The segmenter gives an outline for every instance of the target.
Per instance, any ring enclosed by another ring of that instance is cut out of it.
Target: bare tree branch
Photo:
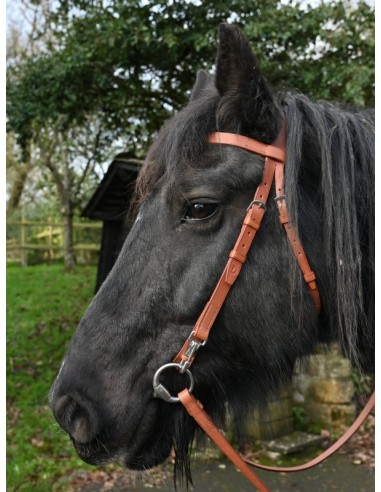
[[[88,158],[86,163],[85,168],[80,179],[79,179],[75,188],[75,194],[78,195],[83,185],[89,174],[93,171],[96,164],[95,157],[96,152],[99,146],[99,143],[102,132],[102,128],[100,126],[94,138],[92,151]]]

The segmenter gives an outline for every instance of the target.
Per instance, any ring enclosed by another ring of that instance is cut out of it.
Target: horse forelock
[[[162,128],[148,151],[143,167],[137,179],[134,201],[139,207],[150,195],[157,182],[166,174],[170,175],[181,166],[190,166],[196,162],[206,145],[206,134],[216,130],[215,114],[218,97],[215,93],[193,100],[183,109],[169,120]]]

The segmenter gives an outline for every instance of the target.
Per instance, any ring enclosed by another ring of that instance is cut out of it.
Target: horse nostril
[[[68,395],[63,395],[53,404],[53,411],[56,419],[62,428],[78,443],[89,443],[95,436],[98,429],[97,420],[95,414],[90,405],[78,402]]]

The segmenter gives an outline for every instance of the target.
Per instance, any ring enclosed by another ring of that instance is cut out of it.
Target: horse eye
[[[182,220],[195,220],[199,221],[209,219],[216,211],[219,204],[213,203],[209,203],[195,202],[197,203],[190,204],[187,208]]]

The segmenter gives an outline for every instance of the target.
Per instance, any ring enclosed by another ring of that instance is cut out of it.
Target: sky
[[[22,12],[23,11],[22,4],[21,0],[6,0],[6,23],[7,29],[11,23],[14,23],[22,28],[27,29],[29,24]],[[329,0],[306,0],[301,3],[313,5],[318,5],[321,1],[331,1]],[[293,2],[293,0],[280,0],[280,3],[284,4],[288,4]],[[349,4],[355,5],[359,2],[356,0],[347,0],[348,5]],[[375,0],[366,0],[367,4],[374,6],[375,4]],[[194,0],[194,3],[199,3],[199,0]],[[185,0],[189,2],[193,0]]]

